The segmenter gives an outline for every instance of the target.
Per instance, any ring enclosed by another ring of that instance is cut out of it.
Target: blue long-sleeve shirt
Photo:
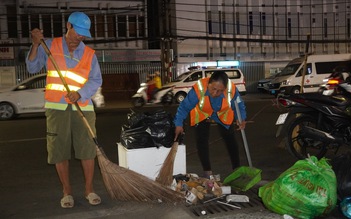
[[[89,76],[87,81],[82,88],[77,91],[80,94],[81,98],[80,100],[83,102],[90,99],[94,95],[98,89],[102,84],[102,79],[100,67],[97,58],[95,54],[94,54],[91,65]],[[66,63],[67,68],[74,68],[82,58],[84,51],[85,45],[82,41],[73,52],[73,59],[69,52],[65,38],[64,36],[62,39],[64,55]],[[27,69],[29,73],[36,73],[40,71],[43,67],[47,68],[46,64],[48,57],[43,47],[39,45],[36,58],[32,61],[29,61],[27,55],[26,62]],[[48,47],[51,48],[52,42],[52,38],[45,41]]]
[[[183,126],[183,122],[187,117],[192,109],[198,104],[199,100],[194,88],[192,88],[188,93],[186,97],[180,104],[177,110],[177,112],[175,116],[174,121],[175,126]],[[218,97],[213,98],[209,94],[208,89],[204,95],[209,96],[210,101],[213,111],[212,116],[211,114],[210,119],[212,119],[217,123],[222,125],[227,128],[231,127],[230,126],[223,124],[219,119],[216,113],[221,109],[222,102],[225,98],[224,94],[222,94]],[[242,100],[238,90],[236,89],[235,95],[231,101],[231,106],[235,113],[236,112],[234,100],[235,101],[237,101],[241,116],[241,120],[246,120],[246,108],[245,104]],[[235,120],[239,119],[238,118],[238,114],[236,113],[235,114]]]

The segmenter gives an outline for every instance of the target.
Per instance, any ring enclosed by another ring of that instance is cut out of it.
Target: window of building
[[[144,37],[145,35],[145,21],[144,17],[140,17],[142,16],[138,17],[138,25],[139,37]]]
[[[137,37],[137,31],[136,16],[128,16],[129,33],[129,37]]]
[[[33,30],[35,28],[40,28],[39,15],[40,14],[32,14],[28,17],[30,17],[30,29]]]
[[[226,21],[226,16],[225,12],[222,12],[222,32],[223,34],[227,34]]]
[[[116,37],[116,19],[115,15],[107,15],[107,23],[108,33],[108,37]]]
[[[12,6],[7,6],[7,19],[8,33],[8,37],[11,38],[16,38],[18,37],[17,32],[18,32],[17,25],[16,7],[11,5]]]
[[[249,12],[249,34],[252,35],[253,33],[253,13],[251,12]]]
[[[118,37],[127,37],[127,29],[126,16],[118,16]]]
[[[347,37],[350,38],[351,38],[351,23],[350,18],[347,18]]]
[[[59,37],[63,35],[65,30],[64,26],[68,20],[69,14],[23,14],[19,15],[21,32],[19,33],[17,26],[17,19],[15,7],[8,7],[7,23],[9,32],[8,35],[9,38],[18,38],[20,33],[22,38],[30,38],[30,31],[35,28],[39,28],[43,29],[44,37]],[[130,37],[141,37],[145,36],[145,19],[143,16],[131,15],[124,15],[118,16],[110,14],[111,15],[104,15],[89,15],[91,22],[91,26],[90,30],[92,37],[100,37],[104,38],[107,34],[107,37],[127,37],[127,30]],[[14,9],[14,12],[10,11]]]
[[[267,25],[266,14],[267,13],[263,12],[261,14],[262,30],[262,35],[266,35],[267,33]]]
[[[208,33],[211,34],[212,34],[212,15],[211,11],[208,11]]]
[[[93,37],[97,36],[95,34],[96,30],[95,17],[94,15],[89,15],[90,21],[91,19],[91,23],[90,32],[92,37]],[[67,22],[67,19],[66,20]]]
[[[42,17],[42,25],[44,37],[52,37],[52,30],[51,15],[47,14],[43,14]]]
[[[324,37],[327,38],[328,34],[328,22],[327,18],[324,18],[324,20],[323,24],[324,22],[323,27],[324,33]]]
[[[292,22],[291,18],[288,18],[287,22],[288,20],[287,25],[287,33],[289,38],[293,37],[292,36]]]
[[[97,33],[97,37],[105,37],[105,15],[103,14],[99,15],[96,15],[96,23]]]
[[[54,14],[53,17],[53,31],[54,37],[61,37],[63,35],[62,20],[62,15],[60,14]]]
[[[235,22],[236,28],[236,34],[241,34],[240,21],[240,16],[239,12],[236,12]]]
[[[22,37],[27,38],[28,38],[31,30],[29,28],[29,24],[28,22],[29,18],[27,17],[30,17],[26,14],[24,14],[20,15],[21,24],[22,36]]]

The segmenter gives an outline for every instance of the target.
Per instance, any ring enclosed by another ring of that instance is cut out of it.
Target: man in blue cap
[[[63,196],[61,203],[61,208],[72,208],[74,204],[69,176],[69,161],[71,158],[71,147],[73,147],[76,160],[80,158],[85,178],[85,197],[91,205],[97,205],[101,203],[101,198],[94,192],[93,185],[93,181],[96,151],[96,146],[76,109],[73,103],[78,103],[94,132],[96,133],[95,124],[96,118],[93,105],[91,98],[102,84],[102,79],[100,67],[94,50],[87,46],[82,41],[87,37],[91,37],[90,30],[91,22],[88,16],[82,12],[74,12],[69,17],[66,25],[67,31],[64,36],[46,40],[45,42],[50,50],[53,57],[60,69],[57,69],[48,57],[45,51],[41,45],[41,41],[44,37],[41,30],[36,28],[31,31],[32,41],[32,45],[26,60],[27,68],[28,72],[35,73],[40,71],[45,66],[47,70],[45,101],[47,128],[47,140],[48,164],[54,164],[63,188]],[[58,70],[62,73],[67,83],[70,88],[70,92],[67,92],[58,74]]]

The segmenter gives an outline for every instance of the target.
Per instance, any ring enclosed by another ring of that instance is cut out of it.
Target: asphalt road
[[[47,164],[46,159],[45,118],[43,114],[36,114],[21,117],[12,121],[0,121],[0,170],[0,218],[60,218],[64,215],[68,218],[116,218],[117,214],[121,218],[196,218],[191,210],[186,208],[181,211],[174,211],[175,206],[164,206],[160,207],[147,203],[135,203],[112,200],[108,197],[97,165],[95,176],[95,190],[103,198],[103,203],[98,206],[90,206],[83,197],[84,190],[83,185],[84,181],[80,163],[76,160],[71,160],[71,181],[74,193],[76,205],[73,209],[61,209],[59,203],[62,193],[60,185],[54,166]],[[273,180],[297,161],[283,148],[281,139],[275,137],[276,128],[275,122],[282,109],[275,107],[272,97],[264,95],[253,98],[248,94],[245,98],[248,112],[248,123],[245,131],[249,147],[253,166],[262,170],[262,179],[261,184]],[[120,140],[121,126],[127,123],[129,108],[110,107],[97,110],[97,133],[99,144],[104,150],[108,158],[113,162],[118,163],[117,144]],[[220,174],[222,180],[231,173],[229,160],[222,140],[214,128],[210,135],[211,160],[215,174]],[[193,130],[186,125],[186,134],[184,142],[186,146],[186,169],[188,173],[202,174],[200,163],[197,157],[196,150],[194,145]],[[242,165],[248,165],[244,148],[242,142],[240,131],[237,131],[237,138],[241,143],[242,147],[240,149]],[[260,212],[261,218],[274,218],[270,213],[260,206],[256,210]],[[232,212],[223,212],[208,218],[215,218],[219,215],[230,218],[252,218],[248,217],[234,217]],[[155,111],[156,107],[144,107],[140,111]],[[164,108],[170,112],[175,113],[176,106]],[[173,212],[178,215],[165,215],[164,211]],[[245,214],[249,215],[250,211]]]

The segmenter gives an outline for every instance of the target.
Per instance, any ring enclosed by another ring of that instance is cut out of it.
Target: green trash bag
[[[277,179],[259,188],[259,196],[267,208],[272,211],[279,214],[287,214],[294,217],[304,219],[314,218],[318,216],[327,214],[333,210],[337,202],[337,187],[335,174],[325,158],[319,160],[314,156],[311,157],[304,160],[297,161],[294,165],[281,174]]]

